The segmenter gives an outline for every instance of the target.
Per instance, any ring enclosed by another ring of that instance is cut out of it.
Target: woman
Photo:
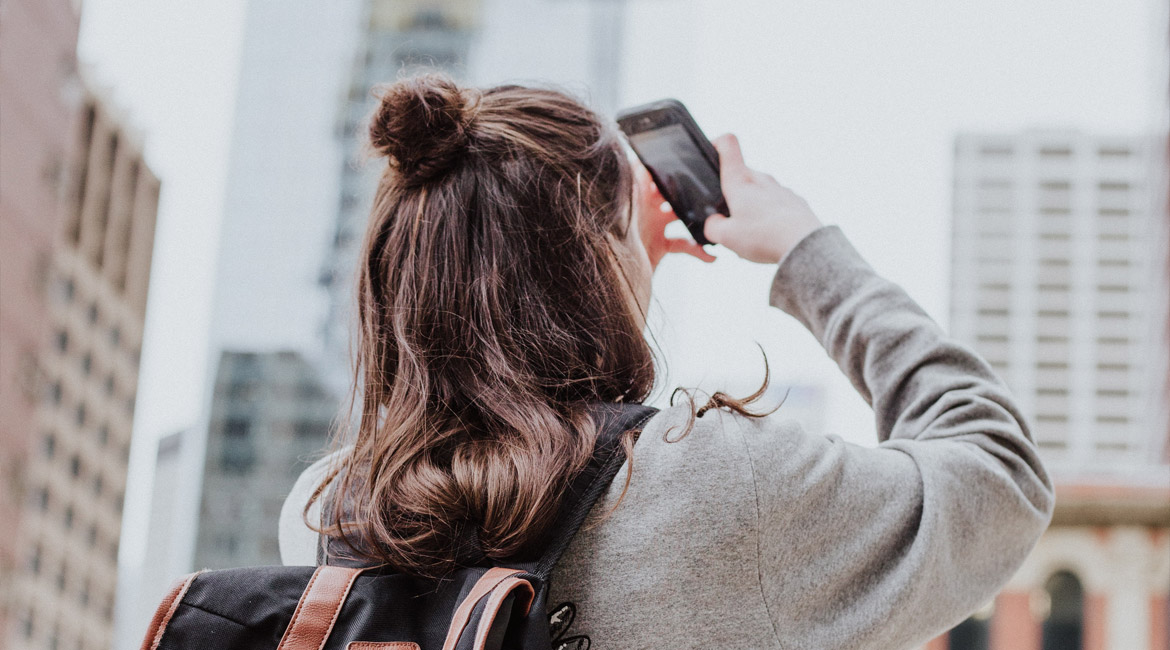
[[[577,604],[573,632],[590,636],[595,648],[901,648],[914,646],[951,627],[990,599],[1016,570],[1049,522],[1054,494],[1015,401],[982,359],[947,337],[900,288],[876,275],[836,227],[823,227],[804,201],[770,177],[746,166],[734,136],[716,140],[730,217],[715,215],[705,225],[706,237],[751,261],[778,266],[769,302],[803,322],[874,408],[881,445],[867,449],[807,431],[781,417],[755,417],[748,403],[719,395],[701,408],[689,402],[664,409],[646,423],[630,458],[555,568],[549,601]],[[613,126],[558,91],[511,86],[475,90],[429,75],[389,86],[370,128],[372,144],[388,159],[367,232],[358,283],[361,423],[350,444],[306,471],[287,500],[280,528],[283,561],[310,565],[315,560],[324,483],[357,518],[349,532],[378,560],[410,573],[436,576],[453,567],[460,526],[471,526],[488,557],[506,558],[523,548],[547,525],[567,478],[587,461],[596,431],[585,410],[589,402],[640,402],[654,382],[653,357],[641,333],[654,267],[665,255],[680,252],[711,260],[697,244],[666,238],[662,230],[672,218],[644,171],[634,172]]]

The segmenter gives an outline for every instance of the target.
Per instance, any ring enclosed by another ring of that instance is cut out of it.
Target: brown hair
[[[444,76],[428,75],[404,79],[386,88],[370,126],[370,143],[389,160],[378,187],[360,258],[357,295],[359,327],[351,408],[360,395],[360,418],[352,449],[331,472],[333,525],[319,529],[401,572],[426,576],[442,575],[457,565],[456,548],[472,530],[487,557],[507,558],[525,550],[551,522],[568,479],[589,461],[597,431],[586,410],[590,402],[642,402],[654,387],[654,362],[630,299],[632,289],[614,253],[612,240],[629,235],[633,175],[616,129],[573,98],[554,90],[508,85],[482,90],[460,87]],[[636,431],[622,441],[630,451]]]

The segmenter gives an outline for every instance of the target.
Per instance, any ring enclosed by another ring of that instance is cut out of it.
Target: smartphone
[[[638,157],[650,173],[661,193],[698,243],[702,245],[710,244],[702,232],[707,216],[717,213],[729,216],[727,206],[721,190],[718,154],[682,103],[673,99],[664,99],[656,102],[620,111],[617,117],[618,124]]]

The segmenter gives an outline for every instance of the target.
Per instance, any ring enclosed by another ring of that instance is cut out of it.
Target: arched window
[[[994,601],[992,601],[958,625],[951,629],[948,635],[948,650],[990,650],[990,623],[994,608]]]
[[[1073,573],[1066,571],[1061,571],[1052,575],[1045,584],[1045,589],[1049,603],[1049,612],[1042,625],[1043,641],[1043,650],[1080,650],[1083,646],[1084,594],[1080,580]]]

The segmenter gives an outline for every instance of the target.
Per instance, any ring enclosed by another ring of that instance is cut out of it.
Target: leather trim
[[[528,580],[515,577],[508,577],[492,590],[479,621],[477,628],[473,646],[473,650],[484,650],[488,636],[494,624],[498,612],[506,598],[515,594],[517,598],[516,604],[520,606],[523,615],[527,616],[535,596],[534,588]]]
[[[276,650],[322,650],[354,581],[364,569],[332,566],[323,566],[316,569],[305,590]]]
[[[157,650],[160,644],[166,628],[193,581],[202,571],[186,575],[176,580],[167,594],[160,603],[151,621],[141,646],[141,650]]]
[[[443,646],[443,650],[454,650],[464,630],[467,626],[476,604],[499,584],[509,577],[523,572],[519,570],[500,567],[492,567],[477,582],[467,596],[461,603],[453,616],[447,637]]]
[[[420,646],[416,643],[412,642],[373,642],[355,641],[350,643],[346,646],[346,650],[420,650]]]

